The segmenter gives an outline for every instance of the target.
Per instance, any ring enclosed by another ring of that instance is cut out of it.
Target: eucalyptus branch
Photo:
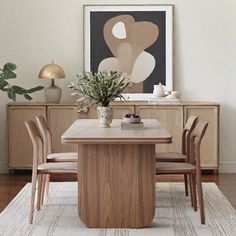
[[[86,72],[80,75],[76,75],[77,77],[77,81],[71,83],[68,87],[74,91],[72,94],[77,93],[80,98],[78,100],[78,111],[81,111],[81,108],[86,109],[90,106],[96,104],[103,106],[109,106],[110,102],[116,100],[114,99],[119,98],[122,100],[126,100],[122,93],[127,87],[132,85],[122,74],[114,71],[109,72],[100,72],[96,73]],[[90,104],[87,103],[90,101]]]

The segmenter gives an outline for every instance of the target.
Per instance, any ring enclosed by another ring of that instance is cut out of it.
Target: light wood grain
[[[176,103],[152,103],[136,101],[132,101],[120,102],[116,101],[111,103],[113,108],[114,118],[121,118],[124,114],[129,113],[139,112],[143,114],[143,118],[155,118],[160,120],[162,124],[173,136],[173,143],[170,145],[161,144],[157,149],[158,152],[162,152],[175,151],[180,148],[180,143],[176,142],[182,132],[183,126],[185,122],[191,114],[199,115],[200,118],[210,121],[206,136],[206,141],[204,140],[201,156],[202,156],[202,168],[211,169],[218,169],[219,165],[219,139],[219,104],[214,102],[185,101]],[[53,137],[53,144],[55,152],[75,151],[75,145],[61,145],[61,136],[69,125],[76,119],[81,119],[96,118],[96,109],[91,109],[88,113],[80,114],[78,115],[73,109],[77,107],[75,103],[66,103],[54,104],[42,102],[30,102],[18,103],[8,103],[8,114],[14,119],[18,120],[18,117],[21,117],[20,110],[17,116],[15,110],[12,114],[11,109],[19,109],[23,111],[26,120],[33,118],[32,113],[39,115],[45,115],[45,108],[46,110],[46,116],[50,123],[50,127]],[[8,147],[9,168],[31,168],[31,159],[32,151],[29,147],[29,139],[27,142],[22,140],[27,140],[24,127],[23,122],[19,121],[19,125],[12,127],[12,123],[9,118]],[[20,153],[18,148],[14,148],[15,146],[21,148]],[[23,159],[18,158],[18,153]],[[33,111],[32,112],[32,108],[37,110]],[[211,151],[207,148],[210,147]],[[42,107],[44,111],[41,111]]]
[[[32,168],[32,155],[33,149],[26,129],[24,124],[25,120],[34,119],[35,116],[40,115],[46,115],[46,110],[44,106],[27,106],[29,107],[21,106],[11,106],[8,110],[8,158],[9,168]]]
[[[154,179],[155,177],[154,162],[155,145],[121,144],[108,145],[104,144],[93,144],[89,145],[78,145],[79,153],[78,180],[79,196],[78,209],[81,220],[89,227],[94,227],[115,228],[119,227],[138,228],[146,226],[152,221],[155,213],[155,190]]]
[[[82,221],[89,227],[99,227],[112,228],[125,227],[138,228],[146,226],[152,221],[155,212],[155,191],[154,187],[155,181],[155,143],[171,143],[171,135],[163,128],[157,120],[151,119],[143,120],[145,128],[144,130],[121,130],[120,125],[121,120],[115,119],[112,123],[110,128],[100,128],[97,120],[91,119],[75,121],[62,136],[62,141],[68,143],[78,143],[78,187],[79,191],[78,204],[79,215]]]
[[[156,105],[150,106],[138,106],[137,108],[137,112],[143,119],[145,118],[154,119],[158,119],[164,128],[168,130],[173,136],[172,144],[170,146],[169,144],[165,145],[156,145],[156,151],[159,152],[177,152],[182,149],[181,148],[181,140],[183,129],[183,111],[181,106],[154,106]]]
[[[32,183],[31,200],[29,216],[29,223],[32,224],[33,220],[34,203],[35,201],[36,187],[37,180],[38,178],[38,183],[37,204],[37,210],[40,210],[42,202],[43,196],[44,191],[43,174],[76,174],[78,171],[77,166],[77,162],[65,163],[66,162],[56,163],[45,163],[43,143],[43,139],[42,138],[39,130],[36,124],[33,120],[28,120],[24,122],[31,140],[33,148],[33,154],[32,158],[33,162],[32,175]]]
[[[111,106],[113,111],[113,118],[115,119],[119,119],[123,118],[125,114],[130,113],[134,113],[135,111],[135,106],[133,105],[128,105],[130,104],[123,105],[121,101],[120,105],[119,103],[115,103],[115,104]]]
[[[73,145],[62,145],[60,141],[60,138],[62,134],[74,121],[78,119],[78,114],[75,109],[77,107],[73,106],[49,106],[47,109],[47,118],[52,135],[52,153],[55,152],[77,152],[76,147]]]
[[[97,112],[95,107],[91,108],[88,113],[78,113],[76,110],[76,106],[74,105],[67,106],[63,105],[59,106],[58,105],[54,105],[52,106],[48,106],[47,109],[47,115],[50,128],[52,135],[52,142],[53,152],[72,152],[77,151],[75,145],[69,145],[71,144],[63,145],[61,143],[61,136],[64,132],[75,120],[80,119],[96,119],[97,117]],[[125,114],[130,113],[134,113],[134,106],[115,105],[111,108],[113,108],[113,117],[116,118],[120,118],[124,116]]]
[[[204,168],[216,168],[216,170],[219,166],[218,154],[219,138],[219,131],[218,127],[219,123],[219,111],[218,107],[214,106],[204,106],[206,107],[198,106],[185,106],[184,109],[185,117],[186,121],[192,114],[196,115],[200,118],[199,119],[208,121],[209,123],[206,133],[201,145],[201,167]]]
[[[168,102],[168,104],[164,102],[157,102],[137,101],[120,101],[119,99],[116,101],[111,102],[111,105],[120,105],[125,106],[129,105],[133,106],[140,105],[148,105],[173,106],[180,105],[184,106],[184,105],[203,106],[219,106],[220,104],[216,102],[206,101],[186,101],[172,102]],[[74,102],[68,102],[56,103],[36,102],[12,102],[7,104],[9,105],[7,106],[13,106],[17,105],[26,106],[76,106],[76,103]]]
[[[99,121],[96,119],[89,119],[87,120],[78,120],[74,122],[62,136],[62,142],[67,143],[112,143],[136,143],[140,144],[147,143],[170,143],[172,138],[170,134],[163,128],[157,120],[153,119],[143,119],[144,125],[144,130],[122,130],[120,127],[121,120],[117,119],[113,120],[110,128],[103,128],[99,127]]]
[[[189,163],[160,162],[156,162],[156,171],[157,175],[162,174],[188,174],[190,178],[190,189],[191,195],[192,205],[195,211],[197,211],[197,202],[196,189],[197,189],[199,205],[200,211],[201,223],[205,225],[205,216],[204,209],[203,196],[201,180],[201,175],[200,156],[201,142],[208,126],[208,121],[199,120],[190,135],[189,144],[189,148],[190,148],[189,152],[190,154]]]

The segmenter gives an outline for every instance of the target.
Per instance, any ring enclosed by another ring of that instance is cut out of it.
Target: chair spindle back
[[[186,155],[186,162],[189,162],[189,158],[190,150],[189,143],[190,135],[196,124],[198,117],[194,115],[193,115],[189,117],[184,127],[184,129],[182,137],[182,153]]]
[[[200,171],[200,145],[203,137],[206,131],[208,124],[208,122],[203,120],[199,120],[201,121],[198,121],[195,127],[191,133],[190,138],[190,163],[195,165],[198,167],[195,169],[199,169]]]
[[[37,168],[38,165],[44,163],[43,152],[43,141],[40,132],[38,128],[33,120],[27,120],[29,121],[25,121],[25,124],[30,137],[31,141],[33,145],[33,167]]]
[[[47,121],[45,117],[43,116],[36,116],[35,118],[37,122],[39,128],[43,138],[44,148],[44,154],[45,162],[48,154],[52,153],[52,135]]]

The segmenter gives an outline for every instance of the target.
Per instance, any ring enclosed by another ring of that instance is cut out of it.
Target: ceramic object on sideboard
[[[161,81],[158,85],[154,85],[154,89],[153,92],[154,96],[159,97],[164,97],[165,95],[164,87],[161,83]]]
[[[171,91],[171,95],[176,96],[174,97],[179,99],[181,94],[179,91]]]
[[[172,94],[170,94],[166,96],[165,99],[176,99],[176,97]]]

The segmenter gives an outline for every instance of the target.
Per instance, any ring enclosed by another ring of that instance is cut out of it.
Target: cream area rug
[[[60,182],[58,183],[52,183],[50,188],[50,197],[45,203],[41,211],[35,211],[33,225],[28,225],[28,214],[30,199],[31,184],[27,184],[22,190],[6,208],[0,215],[0,236],[26,236],[30,235],[39,236],[74,236],[72,235],[82,236],[172,236],[176,235],[181,236],[201,235],[206,236],[222,236],[227,235],[232,236],[236,236],[236,212],[235,210],[214,183],[203,183],[206,217],[206,225],[200,225],[199,208],[197,212],[192,209],[189,197],[185,197],[184,186],[182,183],[158,183],[156,186],[156,214],[154,219],[149,227],[140,229],[100,229],[88,228],[80,221],[77,211],[77,184],[70,182]]]

